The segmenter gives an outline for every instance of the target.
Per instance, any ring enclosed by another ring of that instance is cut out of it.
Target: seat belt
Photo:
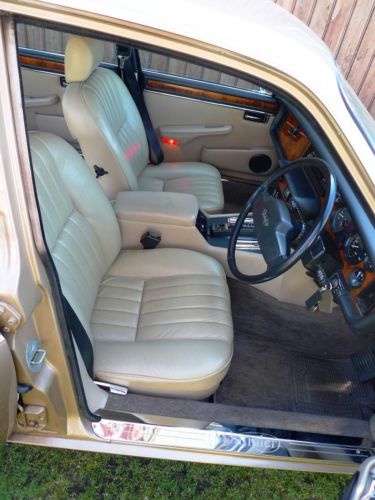
[[[63,303],[67,321],[71,333],[72,333],[85,365],[89,375],[93,380],[93,364],[94,360],[93,349],[91,341],[85,329],[82,324],[77,315],[66,298],[63,296]]]
[[[119,74],[123,81],[126,85],[138,109],[145,129],[149,147],[149,156],[151,163],[156,165],[162,162],[164,158],[163,152],[151,121],[144,99],[142,90],[139,83],[135,75],[135,68],[139,70],[139,59],[137,59],[138,53],[134,49],[130,49],[119,46],[117,48],[118,66]]]

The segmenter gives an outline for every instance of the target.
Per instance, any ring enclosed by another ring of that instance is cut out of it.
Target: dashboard
[[[375,278],[374,265],[365,246],[363,238],[348,205],[338,189],[333,210],[327,223],[319,238],[304,256],[302,261],[309,275],[315,280],[319,287],[331,289],[334,301],[339,304],[347,321],[354,331],[375,331]],[[275,196],[282,197],[287,204],[296,224],[300,227],[299,235],[293,244],[298,245],[298,239],[302,239],[309,229],[309,224],[319,215],[321,203],[325,195],[325,179],[319,171],[312,169],[300,170],[285,175],[277,184]],[[302,157],[315,157],[320,156],[313,148],[309,139],[291,113],[285,113],[282,120],[276,124],[272,136],[280,157],[284,163]]]
[[[375,279],[374,266],[369,256],[357,227],[348,208],[341,200],[335,207],[331,214],[330,220],[325,229],[326,235],[330,238],[333,243],[333,247],[341,264],[339,272],[339,276],[348,290],[353,306],[357,309],[357,313],[361,315],[366,315],[375,309]]]

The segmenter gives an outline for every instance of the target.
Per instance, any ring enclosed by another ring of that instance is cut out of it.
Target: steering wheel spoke
[[[336,182],[328,166],[323,160],[316,158],[304,158],[291,163],[286,167],[275,171],[251,196],[238,217],[230,238],[228,250],[228,264],[232,272],[238,279],[253,284],[265,282],[275,278],[286,271],[295,264],[314,242],[328,220],[334,204],[336,193]],[[301,242],[297,248],[292,248],[291,244],[296,232],[292,217],[286,202],[269,194],[270,186],[275,185],[279,178],[294,170],[309,167],[318,168],[326,178],[326,195],[317,218],[314,222],[307,237]],[[255,230],[261,252],[268,268],[264,273],[252,276],[243,274],[237,267],[235,258],[236,250],[236,243],[243,223],[247,215],[252,210]]]
[[[290,237],[294,228],[292,220],[288,209],[286,205],[282,200],[272,197],[268,192],[264,191],[254,202],[253,213],[254,224],[259,245],[265,261],[273,267],[281,261],[282,262],[287,258],[290,246]]]

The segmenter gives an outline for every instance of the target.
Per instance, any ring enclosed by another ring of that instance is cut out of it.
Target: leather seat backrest
[[[98,67],[103,58],[104,52],[103,42],[79,36],[72,36],[68,41],[65,53],[65,76],[68,83],[62,102],[65,119],[71,134],[78,140],[87,163],[91,166],[97,165],[108,171],[110,175],[104,175],[99,179],[110,199],[114,199],[119,191],[138,189],[137,178],[148,163],[148,145],[143,123],[137,108],[128,90],[118,75],[111,70]]]
[[[110,202],[79,154],[64,140],[51,134],[32,131],[29,136],[36,187],[46,241],[57,270],[63,292],[90,336],[90,318],[102,277],[119,253],[121,245],[120,229]]]

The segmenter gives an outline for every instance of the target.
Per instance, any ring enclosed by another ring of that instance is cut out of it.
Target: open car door
[[[0,334],[0,444],[8,438],[11,433],[15,423],[17,407],[17,385],[15,368],[10,350],[4,336]],[[4,307],[0,305],[0,316],[3,309],[5,311]]]
[[[369,458],[361,464],[359,471],[354,474],[351,480],[342,497],[342,500],[364,500],[368,499],[375,498],[375,456]]]

